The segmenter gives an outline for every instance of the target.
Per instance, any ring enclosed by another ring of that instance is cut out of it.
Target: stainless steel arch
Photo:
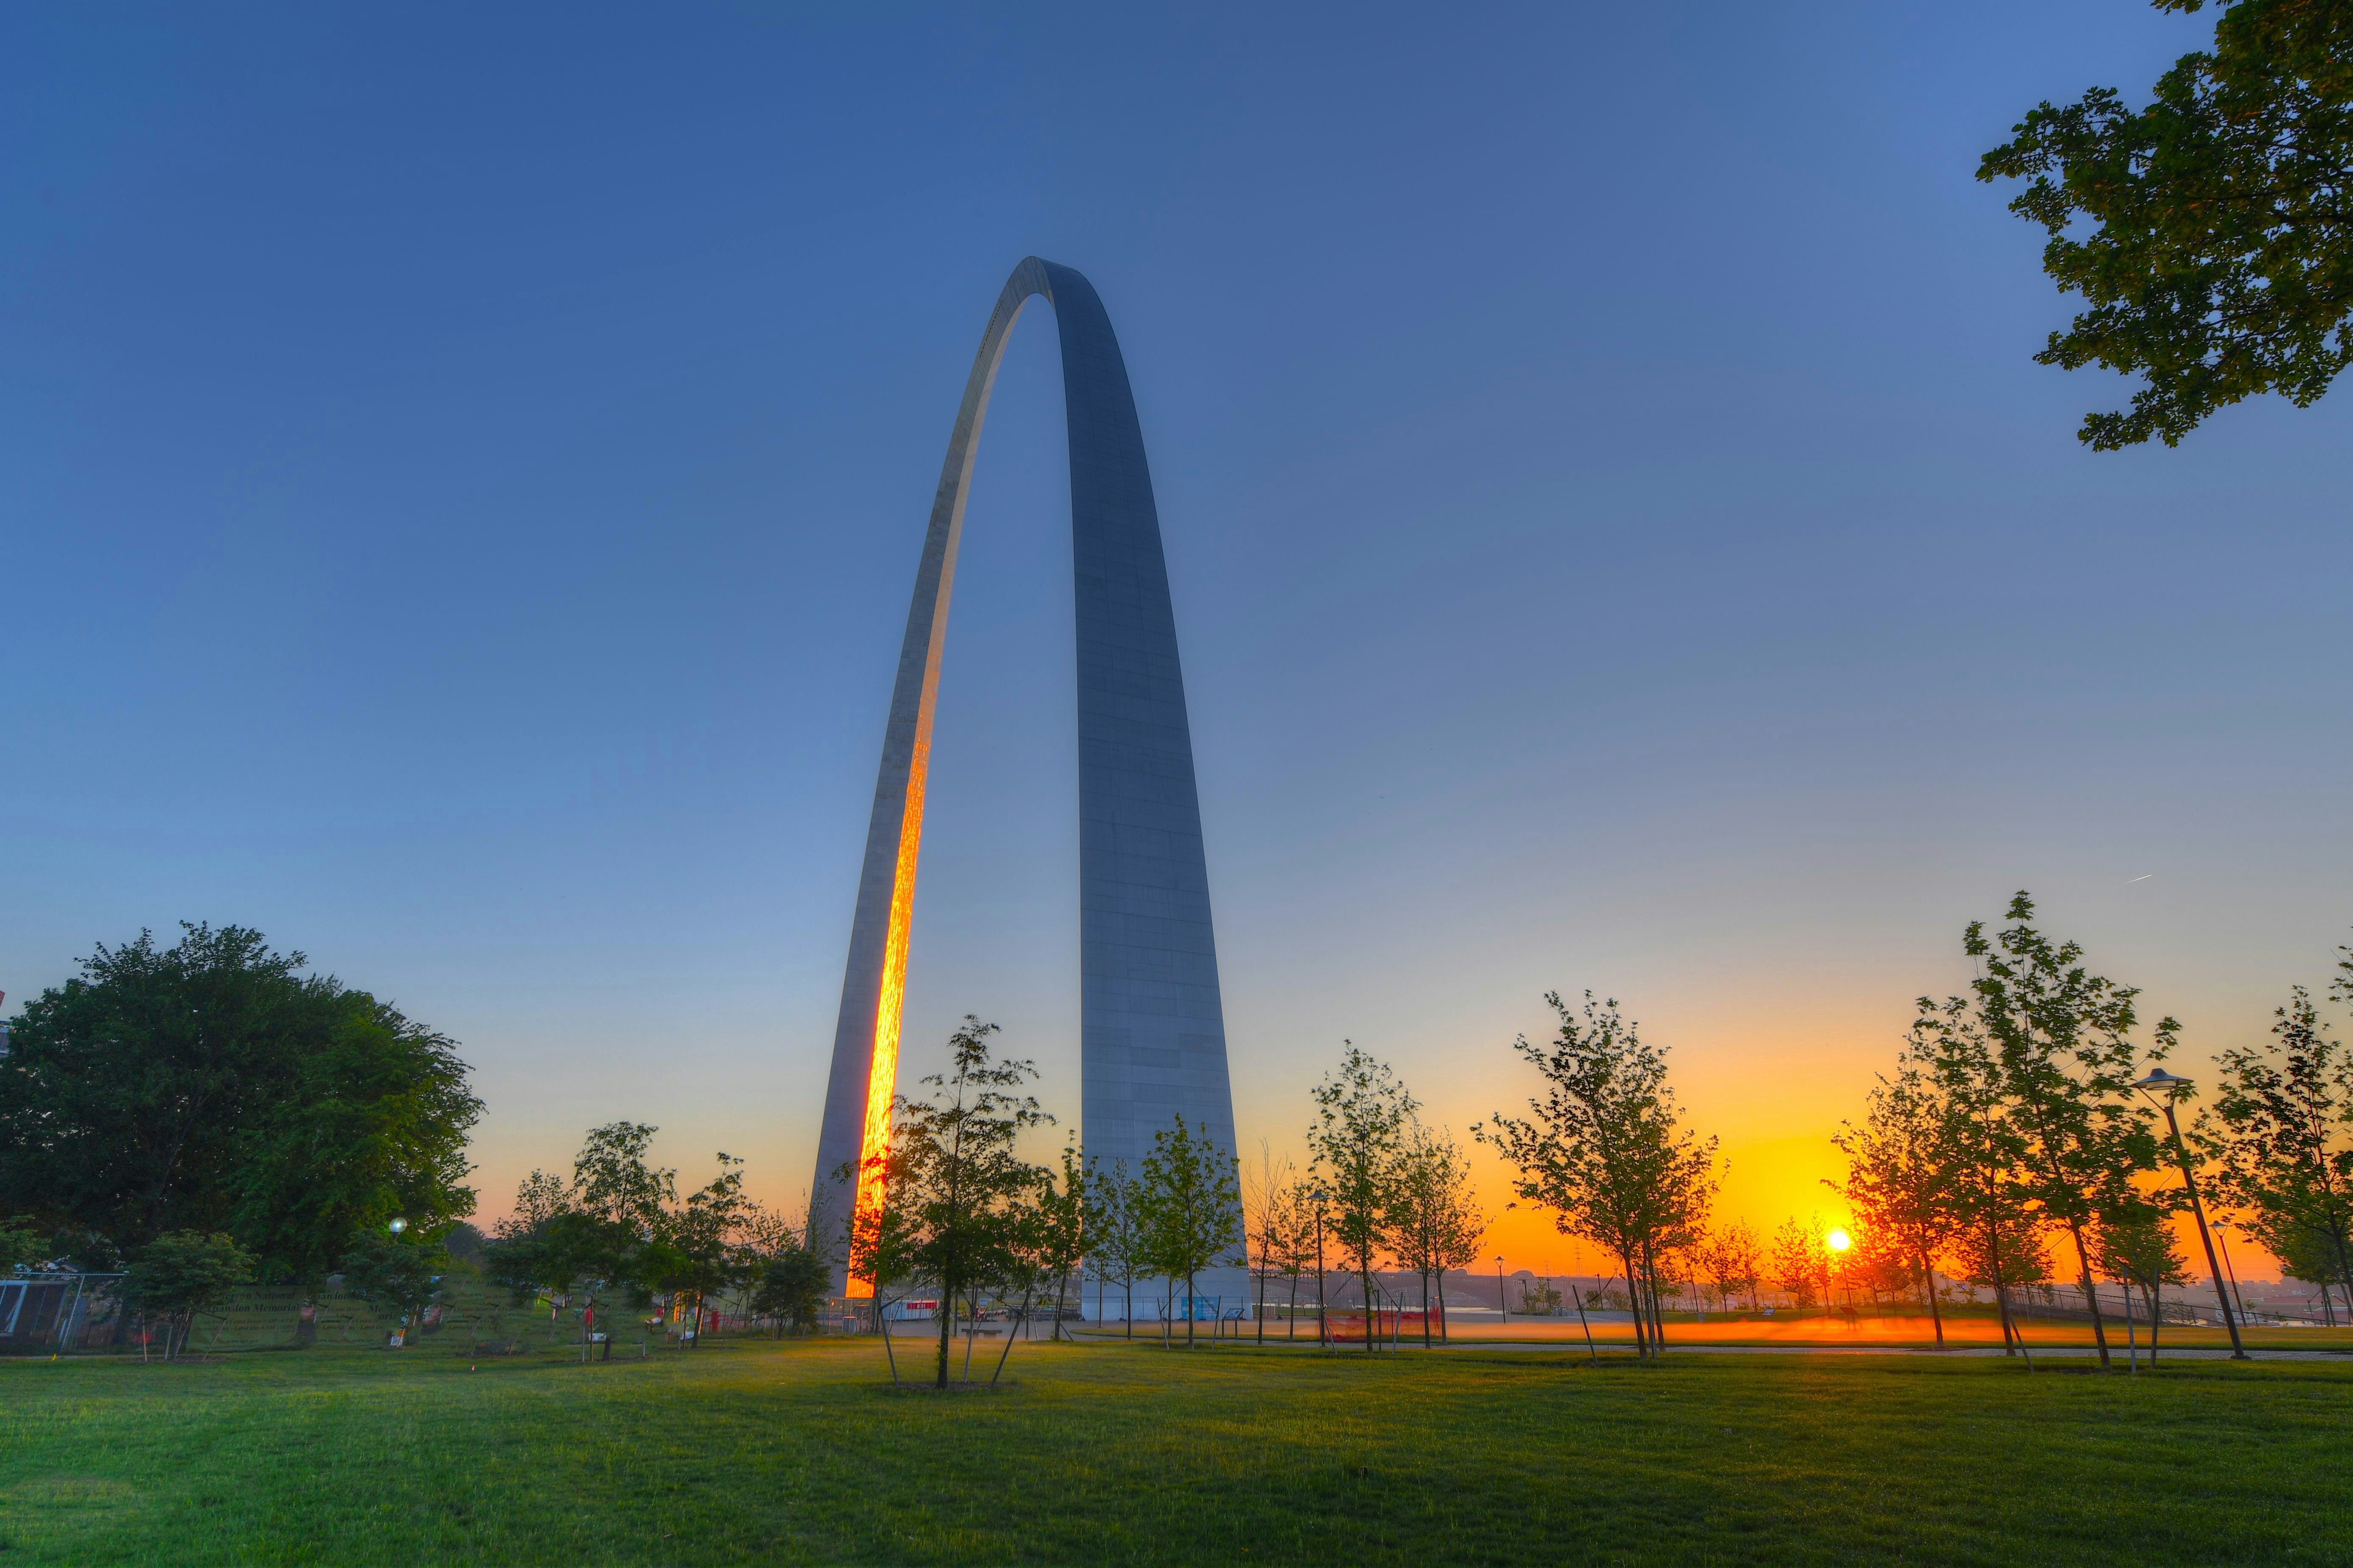
[[[1015,268],[990,317],[955,422],[922,553],[891,704],[853,924],[811,1194],[828,1194],[845,1165],[863,1172],[885,1146],[894,1083],[930,742],[955,562],[975,456],[1007,335],[1030,296],[1044,296],[1055,308],[1062,362],[1071,479],[1077,635],[1082,909],[1082,1138],[1089,1159],[1137,1161],[1179,1113],[1231,1155],[1235,1145],[1224,1029],[1189,727],[1155,498],[1124,362],[1099,295],[1079,272],[1030,257]],[[880,1194],[863,1175],[854,1200],[862,1207]]]

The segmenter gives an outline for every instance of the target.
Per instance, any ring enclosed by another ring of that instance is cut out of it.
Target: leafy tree
[[[1941,1003],[1921,996],[1902,1064],[1920,1070],[1930,1085],[1939,1116],[1937,1158],[1951,1174],[1944,1195],[1956,1228],[1948,1245],[1959,1249],[1968,1279],[1993,1289],[2006,1353],[2024,1353],[2023,1335],[2016,1330],[2009,1291],[2015,1280],[2003,1272],[2005,1258],[2031,1256],[2037,1269],[2045,1268],[2039,1239],[2027,1243],[2037,1228],[2031,1194],[2015,1174],[2025,1159],[2025,1142],[2011,1124],[2000,1059],[1964,997],[1949,997]]]
[[[951,1069],[922,1079],[932,1092],[923,1100],[895,1096],[891,1177],[899,1194],[891,1197],[912,1237],[911,1268],[938,1285],[942,1300],[935,1371],[936,1386],[947,1386],[952,1303],[1005,1278],[1015,1265],[1017,1204],[1037,1182],[1038,1170],[1018,1158],[1014,1145],[1021,1131],[1053,1120],[1018,1089],[1037,1075],[1027,1060],[990,1061],[987,1039],[997,1028],[969,1015],[949,1040]]]
[[[910,1180],[910,1164],[903,1149],[895,1146],[870,1158],[861,1173],[876,1177],[879,1201],[870,1205],[846,1205],[845,1244],[849,1276],[871,1292],[878,1331],[883,1339],[893,1387],[899,1384],[890,1316],[891,1307],[906,1299],[910,1287],[920,1278],[922,1234],[919,1228],[920,1197]],[[942,1300],[944,1356],[947,1301]]]
[[[344,1291],[360,1300],[397,1308],[402,1339],[436,1294],[450,1258],[439,1238],[410,1240],[406,1235],[365,1237],[341,1260]]]
[[[1738,1295],[1748,1294],[1752,1310],[1757,1307],[1757,1293],[1762,1279],[1764,1247],[1753,1226],[1745,1219],[1736,1219],[1707,1230],[1702,1237],[1697,1254],[1699,1263],[1713,1280],[1721,1302],[1728,1310]]]
[[[1042,1180],[1036,1197],[1038,1240],[1041,1274],[1055,1283],[1052,1339],[1063,1339],[1062,1317],[1072,1275],[1083,1266],[1090,1242],[1087,1228],[1090,1202],[1088,1170],[1076,1148],[1067,1144],[1062,1152],[1059,1183],[1050,1173]]]
[[[1403,1161],[1418,1103],[1388,1068],[1345,1040],[1341,1064],[1313,1090],[1319,1118],[1307,1132],[1314,1169],[1323,1176],[1330,1207],[1328,1232],[1344,1254],[1353,1260],[1367,1310],[1366,1351],[1375,1351],[1377,1338],[1371,1327],[1375,1294],[1371,1279],[1379,1255],[1390,1244],[1402,1204]]]
[[[225,1300],[236,1287],[252,1278],[257,1259],[226,1233],[169,1232],[146,1244],[126,1271],[121,1287],[125,1307],[143,1315],[163,1317],[166,1326],[165,1357],[171,1360],[186,1342],[196,1313]]]
[[[459,1221],[449,1226],[440,1237],[442,1244],[452,1261],[463,1263],[473,1261],[479,1258],[487,1237],[478,1227],[469,1222]]]
[[[1514,1047],[1542,1075],[1545,1096],[1531,1100],[1528,1120],[1494,1116],[1472,1134],[1497,1146],[1517,1169],[1516,1195],[1554,1209],[1558,1230],[1594,1241],[1618,1256],[1627,1274],[1640,1354],[1656,1354],[1663,1346],[1657,1283],[1663,1255],[1702,1229],[1713,1193],[1715,1142],[1683,1127],[1672,1089],[1667,1087],[1665,1052],[1641,1040],[1637,1025],[1621,1018],[1615,999],[1598,1005],[1588,991],[1579,1016],[1555,992],[1546,997],[1561,1019],[1556,1037],[1540,1047],[1522,1037]]]
[[[1301,1221],[1293,1200],[1298,1183],[1296,1170],[1287,1157],[1278,1163],[1263,1140],[1261,1159],[1247,1183],[1244,1199],[1245,1247],[1256,1289],[1256,1331],[1259,1342],[1264,1343],[1266,1288],[1271,1279],[1287,1275],[1293,1281],[1293,1307],[1296,1295],[1296,1262],[1303,1251],[1293,1237]]]
[[[0,1222],[0,1269],[28,1268],[50,1258],[55,1249],[50,1237],[44,1234],[25,1216]]]
[[[779,1335],[788,1327],[795,1334],[813,1333],[830,1283],[830,1264],[823,1255],[796,1242],[772,1251],[762,1259],[750,1302],[751,1311],[777,1324]]]
[[[1903,1257],[1922,1283],[1939,1348],[1946,1342],[1934,1284],[1934,1259],[1956,1229],[1957,1212],[1951,1198],[1954,1185],[1945,1131],[1948,1114],[1926,1072],[1916,1063],[1906,1063],[1893,1080],[1883,1078],[1869,1095],[1863,1124],[1844,1123],[1831,1140],[1847,1158],[1850,1172],[1844,1184],[1831,1184],[1847,1198],[1874,1245],[1891,1247]]]
[[[1449,1134],[1416,1123],[1409,1134],[1401,1163],[1396,1245],[1399,1259],[1417,1274],[1421,1285],[1425,1348],[1430,1343],[1430,1311],[1433,1279],[1442,1316],[1444,1273],[1477,1261],[1488,1223],[1478,1203],[1467,1162]]]
[[[2353,16],[2342,0],[2222,0],[2213,49],[2186,55],[2158,80],[2147,107],[2131,110],[2115,89],[2095,89],[2064,108],[2042,102],[1979,163],[1978,179],[2031,179],[2010,208],[2048,233],[2042,266],[2063,291],[2080,292],[2090,305],[2063,333],[2053,332],[2037,362],[2073,369],[2092,363],[2147,379],[2128,411],[2087,415],[2078,437],[2095,449],[2116,449],[2156,437],[2173,446],[2214,411],[2258,393],[2278,392],[2303,407],[2319,399],[2353,355]],[[2153,0],[2158,10],[2196,12],[2204,0]]]
[[[2141,1293],[2149,1327],[2149,1352],[2152,1368],[2156,1364],[2163,1286],[2188,1284],[2186,1268],[2164,1209],[2153,1204],[2141,1210],[2105,1220],[2094,1235],[2094,1263],[2111,1278]]]
[[[1118,1283],[1124,1292],[1124,1321],[1126,1339],[1134,1338],[1133,1285],[1142,1273],[1145,1244],[1134,1181],[1127,1173],[1124,1160],[1116,1160],[1107,1166],[1099,1161],[1090,1162],[1083,1225],[1088,1238],[1087,1261],[1101,1284]]]
[[[480,1110],[451,1041],[331,977],[303,974],[305,955],[270,952],[258,931],[184,924],[182,940],[166,951],[147,931],[122,947],[100,946],[76,976],[27,1004],[0,1064],[0,1212],[22,1210],[50,1229],[76,1234],[88,1261],[137,1250],[166,1232],[230,1233],[269,1275],[310,1284],[325,1276],[357,1240],[397,1215],[427,1230],[473,1211],[464,1145]]]
[[[1824,1224],[1816,1215],[1808,1225],[1790,1215],[1775,1230],[1770,1248],[1775,1279],[1799,1310],[1826,1302],[1831,1263]]]
[[[687,1345],[698,1344],[704,1310],[711,1297],[744,1285],[759,1272],[759,1259],[741,1237],[753,1205],[743,1191],[743,1162],[722,1152],[717,1156],[721,1173],[712,1183],[690,1194],[682,1206],[663,1212],[653,1231],[660,1263],[648,1282],[654,1289],[670,1291],[679,1304],[677,1321],[693,1322],[697,1331]],[[692,1302],[691,1321],[683,1302]]]
[[[2342,1284],[2353,1300],[2353,1067],[2306,991],[2298,985],[2287,1005],[2275,1010],[2272,1042],[2262,1047],[2228,1049],[2217,1058],[2222,1076],[2213,1106],[2197,1119],[2197,1142],[2218,1164],[2222,1200],[2251,1212],[2250,1231],[2284,1262],[2292,1252],[2315,1282]]]
[[[2009,905],[2010,925],[1989,939],[1981,921],[1969,925],[1963,947],[1981,966],[1972,988],[1975,1023],[1994,1048],[2012,1126],[2024,1153],[2019,1173],[2042,1215],[2067,1230],[2103,1368],[2111,1364],[2105,1327],[2093,1280],[2087,1231],[2104,1213],[2128,1211],[2141,1201],[2133,1184],[2136,1173],[2156,1170],[2159,1152],[2147,1110],[2129,1087],[2140,1074],[2142,1049],[2133,1041],[2138,991],[2086,972],[2079,943],[2055,942],[2028,924],[2035,905],[2022,890]],[[2173,1047],[2179,1026],[2168,1016],[2158,1021],[2147,1056],[2160,1061]]]
[[[1188,1349],[1195,1343],[1193,1300],[1198,1272],[1229,1260],[1242,1237],[1240,1174],[1234,1156],[1221,1148],[1204,1131],[1192,1129],[1179,1114],[1170,1127],[1155,1131],[1152,1151],[1143,1158],[1136,1185],[1136,1203],[1144,1236],[1144,1267],[1171,1280],[1183,1279],[1187,1289]]]
[[[551,1300],[551,1321],[556,1300],[581,1308],[581,1358],[590,1354],[596,1310],[607,1291],[617,1291],[634,1306],[645,1303],[680,1260],[665,1240],[668,1205],[675,1196],[675,1172],[649,1165],[646,1157],[656,1127],[617,1121],[589,1131],[575,1162],[570,1184],[535,1169],[519,1187],[515,1215],[499,1225],[483,1251],[484,1270],[519,1304],[543,1291]]]

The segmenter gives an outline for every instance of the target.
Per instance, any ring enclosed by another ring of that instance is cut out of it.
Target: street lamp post
[[[2159,1066],[2132,1086],[2164,1110],[2204,1250],[2208,1258],[2218,1303],[2232,1344],[2232,1359],[2247,1360],[2239,1327],[2224,1289],[2225,1278],[2216,1253],[2184,1142],[2179,1129],[2174,1101],[2179,1091],[2189,1087],[2193,1080],[2170,1074]],[[2167,1097],[2160,1102],[2150,1090],[2162,1089]]]
[[[1504,1260],[1502,1255],[1497,1255],[1494,1259],[1497,1268],[1498,1286],[1499,1311],[1504,1321],[1508,1321],[1508,1309],[1506,1298],[1503,1268]]]
[[[1316,1268],[1318,1279],[1317,1299],[1319,1332],[1319,1348],[1330,1349],[1324,1248],[1324,1215],[1327,1194],[1319,1187],[1311,1195],[1315,1205],[1316,1239]]]

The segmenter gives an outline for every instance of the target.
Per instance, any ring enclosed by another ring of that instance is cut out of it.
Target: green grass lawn
[[[1984,1360],[1692,1355],[1654,1366],[1472,1351],[1381,1357],[1099,1344],[1016,1348],[1006,1391],[944,1397],[892,1394],[873,1342],[736,1342],[583,1367],[545,1354],[478,1364],[431,1342],[407,1352],[322,1348],[170,1368],[115,1360],[0,1363],[0,1563],[2344,1563],[2353,1556],[2353,1365],[2182,1363],[2138,1379]]]

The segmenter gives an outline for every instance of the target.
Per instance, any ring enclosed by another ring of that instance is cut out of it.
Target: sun
[[[1833,1252],[1844,1252],[1852,1247],[1852,1241],[1848,1232],[1843,1229],[1834,1228],[1828,1233],[1825,1238],[1826,1245]]]

